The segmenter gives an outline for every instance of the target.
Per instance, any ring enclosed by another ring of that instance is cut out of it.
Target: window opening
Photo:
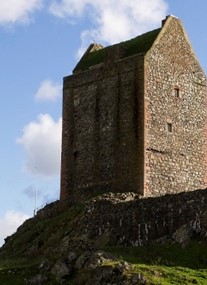
[[[175,89],[174,87],[174,93],[175,97],[180,97],[180,90],[177,86]]]
[[[168,121],[167,126],[167,131],[170,133],[172,133],[172,123],[169,123]]]
[[[78,155],[78,151],[76,149],[73,153],[75,159],[76,159]]]

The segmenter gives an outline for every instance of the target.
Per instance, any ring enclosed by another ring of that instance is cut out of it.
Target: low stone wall
[[[185,193],[173,194],[155,198],[139,198],[139,196],[133,193],[127,193],[117,194],[109,193],[88,202],[85,213],[82,219],[78,220],[76,229],[82,234],[86,234],[91,239],[113,245],[124,245],[141,246],[155,241],[160,242],[170,240],[174,240],[180,243],[184,243],[190,238],[194,236],[207,237],[207,189]]]

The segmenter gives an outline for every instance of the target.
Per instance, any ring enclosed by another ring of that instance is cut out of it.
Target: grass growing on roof
[[[155,30],[151,31],[127,41],[122,42],[118,44],[101,49],[98,50],[93,52],[90,52],[84,56],[83,57],[79,62],[75,68],[74,71],[82,70],[83,71],[88,69],[89,67],[100,64],[100,63],[104,62],[105,57],[108,51],[109,53],[111,48],[112,47],[119,46],[123,48],[125,51],[123,58],[125,58],[133,55],[142,53],[148,51],[152,45],[155,40],[161,29],[160,28]]]

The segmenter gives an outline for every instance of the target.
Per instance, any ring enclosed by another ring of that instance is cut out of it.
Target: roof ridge
[[[76,66],[73,71],[75,73],[77,72],[86,70],[93,66],[97,65],[105,61],[110,50],[114,50],[116,55],[112,60],[110,57],[110,61],[114,61],[118,59],[125,58],[126,58],[133,55],[138,54],[145,52],[147,52],[151,47],[158,35],[162,28],[158,28],[147,32],[137,36],[129,40],[123,41],[122,42],[107,46],[97,50],[86,52],[82,58],[80,60]]]

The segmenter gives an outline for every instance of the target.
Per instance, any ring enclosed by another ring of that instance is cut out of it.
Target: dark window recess
[[[172,133],[172,123],[167,123],[167,131],[170,133]]]
[[[78,155],[78,153],[76,149],[73,153],[74,155],[75,160],[76,159]]]
[[[175,97],[180,97],[180,89],[176,87],[175,89],[174,87],[174,93]]]

